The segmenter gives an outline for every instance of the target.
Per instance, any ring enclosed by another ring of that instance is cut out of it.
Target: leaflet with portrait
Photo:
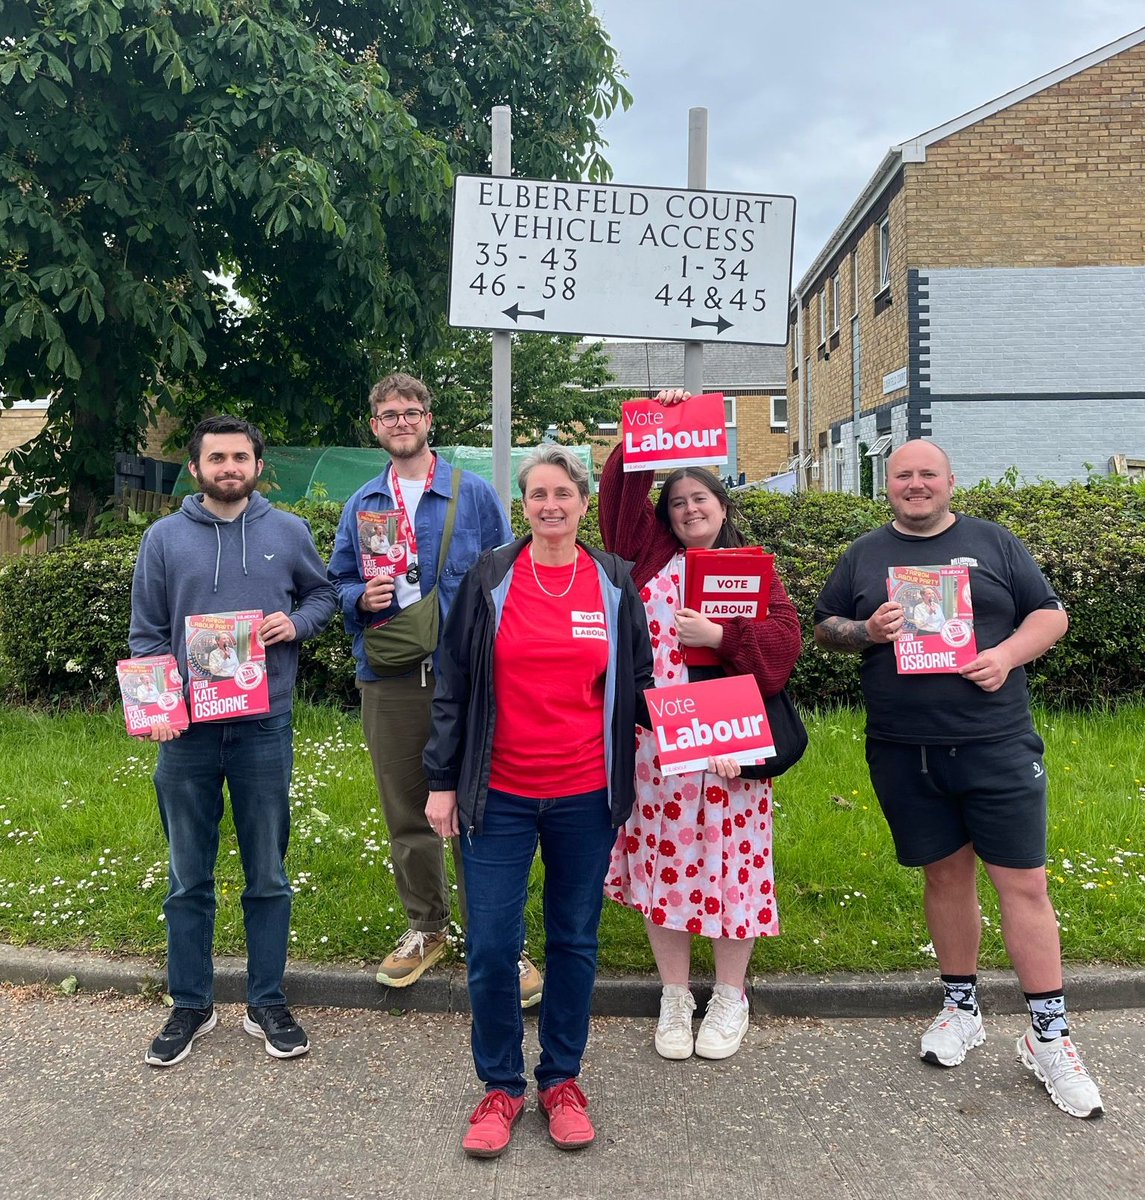
[[[895,566],[888,569],[888,598],[903,607],[904,621],[901,633],[894,643],[897,673],[902,674],[954,673],[977,658],[969,567],[964,565]]]
[[[183,695],[183,683],[175,657],[169,654],[125,659],[117,661],[116,668],[123,706],[127,732],[134,736],[147,737],[155,726],[165,726],[181,731],[188,728],[189,720],[187,707]]]
[[[261,609],[192,615],[185,620],[187,664],[190,687],[191,722],[222,720],[265,713],[270,711],[265,649],[258,635],[264,617]]]
[[[356,515],[363,579],[367,580],[382,575],[393,576],[407,571],[408,547],[405,535],[403,514],[397,509],[378,511],[358,511]]]

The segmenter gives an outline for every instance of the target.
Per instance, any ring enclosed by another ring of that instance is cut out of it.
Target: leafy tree
[[[595,121],[628,100],[612,50],[586,0],[60,0],[37,6],[0,0],[0,369],[0,386],[8,399],[51,396],[45,430],[3,464],[12,475],[0,498],[12,512],[21,493],[39,492],[29,523],[40,526],[67,501],[72,520],[88,526],[110,488],[113,451],[135,449],[157,406],[192,419],[206,407],[242,410],[288,440],[342,440],[357,417],[368,378],[394,358],[417,355],[442,337],[451,170],[487,170],[489,106],[503,101],[515,105],[515,170],[565,176],[607,174]],[[236,307],[226,277],[243,301]]]
[[[614,393],[602,398],[599,391],[611,382],[606,353],[600,343],[581,344],[576,337],[535,334],[513,335],[512,385],[512,430],[514,441],[537,442],[552,426],[568,440],[583,441],[590,437],[595,423],[618,412],[619,401]],[[492,354],[490,333],[458,329],[443,349],[425,357],[411,369],[428,381],[435,395],[433,438],[439,445],[491,445],[491,392]]]

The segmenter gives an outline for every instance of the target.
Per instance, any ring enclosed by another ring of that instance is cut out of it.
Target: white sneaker
[[[926,1062],[947,1067],[954,1067],[963,1062],[968,1051],[983,1044],[985,1037],[981,1013],[972,1014],[958,1007],[946,1007],[938,1015],[921,1038],[920,1057]]]
[[[730,1057],[737,1051],[749,1027],[749,1008],[746,998],[738,990],[727,985],[716,983],[695,1041],[695,1053],[700,1057],[717,1060]]]
[[[1062,1036],[1047,1042],[1039,1041],[1032,1027],[1016,1040],[1018,1060],[1040,1079],[1055,1104],[1070,1115],[1084,1119],[1102,1116],[1103,1108],[1099,1091],[1070,1038]]]
[[[685,1060],[693,1054],[692,1018],[696,1005],[693,995],[685,985],[665,985],[662,990],[660,1005],[660,1014],[654,1041],[656,1051],[663,1058],[673,1060]]]

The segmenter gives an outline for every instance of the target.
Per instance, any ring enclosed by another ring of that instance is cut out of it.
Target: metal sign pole
[[[492,402],[493,484],[506,512],[510,514],[512,497],[511,470],[512,425],[511,418],[512,372],[512,355],[511,334],[507,332],[492,332]],[[495,106],[492,110],[492,176],[507,176],[511,174],[511,108],[507,106]]]
[[[689,109],[688,120],[688,172],[687,185],[689,189],[706,189],[707,183],[708,109],[700,107]],[[703,344],[697,340],[684,343],[684,388],[692,394],[703,394]]]

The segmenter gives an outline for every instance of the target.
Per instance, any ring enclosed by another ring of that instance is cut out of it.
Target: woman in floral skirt
[[[654,1047],[666,1059],[685,1059],[693,1053],[717,1060],[734,1055],[747,1031],[749,1015],[744,983],[756,937],[778,934],[772,858],[772,781],[745,778],[734,759],[712,758],[707,772],[662,776],[652,733],[637,729],[636,806],[619,832],[605,884],[606,897],[644,913],[647,932],[663,987]],[[720,668],[704,668],[705,673],[752,674],[765,698],[779,693],[787,682],[802,646],[798,615],[778,577],[773,582],[766,621],[734,618],[720,625],[683,606],[682,586],[685,549],[743,546],[746,540],[729,518],[730,499],[720,479],[703,468],[682,468],[669,475],[654,508],[650,500],[653,472],[624,473],[619,445],[603,469],[599,496],[600,524],[605,547],[635,562],[632,575],[647,612],[657,685],[670,686],[689,682],[680,646],[706,646],[718,653]],[[696,1004],[689,987],[691,940],[696,934],[712,940],[716,980],[700,1029],[693,1039],[692,1018]],[[688,394],[674,389],[656,397],[665,405],[684,402]]]

